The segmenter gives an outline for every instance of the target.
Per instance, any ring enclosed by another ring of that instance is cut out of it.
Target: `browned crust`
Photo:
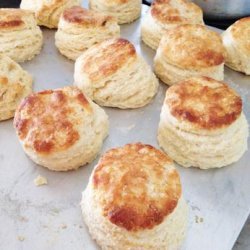
[[[74,101],[76,105],[80,105],[85,111],[90,112],[91,108],[87,100],[81,91],[74,87],[69,87],[64,89],[52,90],[48,90],[41,92],[32,94],[24,99],[19,106],[16,112],[14,120],[14,126],[21,141],[26,139],[26,146],[32,148],[36,153],[43,154],[49,154],[55,152],[66,150],[79,140],[80,136],[74,125],[78,122],[77,117],[72,121],[68,116],[73,115],[77,112],[71,105]]]
[[[102,207],[104,216],[108,218],[110,222],[129,231],[136,231],[146,229],[150,229],[162,222],[166,216],[173,212],[177,204],[181,194],[181,187],[179,175],[174,168],[167,168],[173,163],[171,159],[162,152],[149,145],[144,145],[140,143],[129,144],[121,148],[110,149],[100,160],[93,174],[93,185],[95,192],[99,194],[98,199]],[[148,185],[156,192],[152,195]]]
[[[240,96],[236,92],[223,82],[220,82],[207,77],[198,77],[182,81],[181,83],[172,86],[167,90],[165,102],[169,108],[172,115],[180,121],[186,121],[192,123],[193,126],[208,130],[212,130],[222,128],[230,125],[238,119],[242,111],[242,101]],[[205,85],[200,84],[201,82]]]
[[[243,18],[234,23],[230,28],[231,29],[231,33],[234,39],[235,40],[237,41],[237,45],[240,46],[250,57],[250,17],[245,17],[247,18]]]
[[[157,20],[162,23],[174,23],[178,24],[185,23],[201,23],[200,20],[202,20],[202,10],[196,5],[195,4],[185,0],[180,0],[176,1],[170,0],[155,0],[152,5],[151,10],[151,15]],[[184,12],[192,13],[194,15],[190,18],[187,14],[186,16]],[[179,6],[177,8],[176,6],[178,2]]]
[[[199,69],[212,67],[220,65],[224,63],[225,58],[225,50],[220,35],[215,32],[208,29],[205,26],[196,24],[185,24],[177,27],[173,29],[166,31],[160,46],[162,47],[164,55],[169,63],[178,67],[188,69]]]
[[[24,24],[22,20],[12,20],[10,21],[0,21],[0,28],[5,28],[3,29],[7,28],[10,28],[20,26],[23,24]]]
[[[125,39],[120,38],[118,39],[111,39],[103,42],[89,49],[84,55],[82,59],[82,71],[86,74],[88,74],[88,77],[94,82],[111,75],[117,72],[120,68],[136,59],[136,51],[132,43]]]
[[[115,22],[115,20],[113,17],[105,15],[102,14],[97,12],[85,9],[79,6],[75,6],[65,10],[63,13],[63,18],[66,22],[73,23],[78,25],[89,26],[99,26],[103,27],[107,24],[106,23],[111,21]]]
[[[4,8],[0,9],[0,30],[3,29],[3,30],[8,29],[12,29],[17,27],[21,27],[25,24],[23,20],[24,17],[29,15],[32,16],[32,13],[29,11],[18,9],[13,9]]]

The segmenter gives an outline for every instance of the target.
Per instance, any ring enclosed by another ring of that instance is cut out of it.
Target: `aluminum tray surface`
[[[75,171],[64,173],[50,171],[33,163],[24,153],[19,143],[12,125],[12,120],[0,122],[0,249],[8,250],[19,249],[34,249],[38,250],[51,249],[78,249],[95,250],[99,248],[91,238],[86,227],[83,222],[80,207],[81,193],[87,183],[91,172],[98,159],[94,162]],[[182,180],[184,195],[190,206],[189,231],[183,249],[192,250],[227,250],[231,249],[240,231],[250,212],[250,185],[249,181],[250,171],[250,152],[248,151],[240,161],[230,166],[217,170],[209,170],[187,169],[177,166]],[[146,107],[134,110],[121,110],[109,108],[105,109],[110,118],[110,133],[103,146],[101,154],[110,148],[138,141],[158,147],[156,138],[160,112],[166,89],[165,85],[161,84],[157,95],[152,103]],[[34,76],[34,91],[57,88],[72,84],[74,64],[59,54],[54,45],[54,35],[55,31],[44,29],[44,47],[40,55],[28,62],[21,65]],[[226,68],[225,81],[240,93],[244,101],[244,111],[250,121],[250,78]],[[134,43],[139,53],[151,64],[155,52],[140,42],[140,20],[131,24],[122,26],[122,37],[127,38]],[[33,180],[40,174],[48,179],[48,185],[39,187],[34,186]],[[144,7],[143,13],[148,9]]]

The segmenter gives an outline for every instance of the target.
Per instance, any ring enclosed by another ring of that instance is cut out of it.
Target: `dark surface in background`
[[[0,7],[3,8],[11,7],[14,8],[19,8],[19,7],[21,0],[0,0]]]

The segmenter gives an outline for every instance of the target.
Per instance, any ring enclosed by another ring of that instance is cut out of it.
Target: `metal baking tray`
[[[83,222],[80,207],[81,193],[87,183],[91,172],[99,157],[93,163],[83,167],[78,170],[64,173],[50,171],[33,163],[24,153],[19,143],[12,125],[12,120],[0,122],[0,249],[8,250],[21,249],[34,249],[38,250],[51,249],[78,249],[95,250],[100,249],[91,238],[86,227]],[[188,250],[227,250],[231,249],[250,212],[250,183],[249,179],[250,173],[250,152],[248,151],[240,161],[223,169],[211,170],[187,169],[177,166],[182,180],[184,194],[190,208],[189,230],[183,249]],[[158,147],[156,138],[160,112],[166,89],[166,85],[160,84],[159,91],[153,102],[146,107],[134,110],[121,110],[110,108],[105,109],[110,118],[110,131],[109,136],[106,140],[100,154],[111,148],[138,141]],[[73,83],[73,77],[74,63],[60,55],[54,45],[54,30],[43,29],[44,46],[41,54],[29,62],[21,65],[34,76],[34,91],[59,88]],[[244,101],[244,111],[249,121],[250,117],[250,78],[226,68],[225,73],[225,80],[240,93]],[[143,44],[140,40],[140,20],[131,24],[122,26],[122,37],[127,38],[134,43],[139,53],[152,65],[152,60],[155,52]],[[48,185],[39,187],[34,186],[33,180],[40,174],[48,179]],[[147,7],[142,10],[144,16]]]

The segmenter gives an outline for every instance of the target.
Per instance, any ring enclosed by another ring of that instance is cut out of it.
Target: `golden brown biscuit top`
[[[124,147],[112,149],[103,155],[94,171],[93,175],[92,184],[98,201],[102,208],[103,215],[108,218],[110,222],[129,231],[136,231],[146,229],[150,229],[162,222],[166,216],[173,212],[181,195],[181,185],[179,175],[173,166],[173,162],[167,155],[151,146],[138,143],[125,145]]]
[[[195,127],[200,129],[211,130],[218,129],[229,126],[238,119],[242,111],[242,101],[240,96],[226,84],[207,77],[193,77],[170,87],[166,93],[165,103],[168,107],[172,116],[174,116],[177,120],[191,123]]]
[[[193,3],[190,2],[185,0],[155,0],[152,5],[151,10],[151,14],[155,19],[161,23],[165,24],[170,23],[178,24],[187,23],[195,23],[202,24],[203,22],[203,16],[201,8]]]
[[[164,59],[166,57],[167,62],[178,67],[188,69],[198,69],[211,67],[220,65],[220,64],[224,63],[225,50],[223,46],[222,40],[219,34],[206,28],[205,26],[196,24],[185,24],[172,29],[166,31],[161,41],[160,46],[163,52]]]
[[[91,113],[91,107],[88,101],[82,92],[75,87],[66,87],[62,89],[50,90],[32,94],[24,99],[16,110],[14,121],[14,126],[20,139],[26,142],[24,146],[32,149],[39,154],[49,154],[51,153],[65,150],[73,145],[79,140],[80,136],[77,130],[77,126],[81,125],[84,113]]]
[[[239,46],[246,54],[250,56],[250,17],[245,17],[247,18],[243,18],[234,23],[230,28],[233,39],[237,42],[237,46]]]
[[[4,8],[0,9],[0,30],[7,30],[9,29],[14,30],[23,28],[25,24],[25,22],[24,18],[25,18],[29,17],[34,18],[34,16],[32,12],[25,10],[17,9],[13,9]]]
[[[63,13],[63,19],[67,22],[76,24],[84,26],[103,26],[103,28],[106,24],[106,23],[111,21],[115,22],[115,20],[114,18],[110,16],[104,15],[98,12],[85,9],[78,6],[75,6],[68,9],[66,9]]]
[[[91,81],[98,81],[105,77],[109,76],[116,73],[120,68],[131,63],[137,58],[136,51],[132,43],[125,39],[120,38],[118,39],[113,39],[107,40],[97,45],[92,47],[84,53],[81,59],[83,63],[82,66],[82,71],[87,74]]]

